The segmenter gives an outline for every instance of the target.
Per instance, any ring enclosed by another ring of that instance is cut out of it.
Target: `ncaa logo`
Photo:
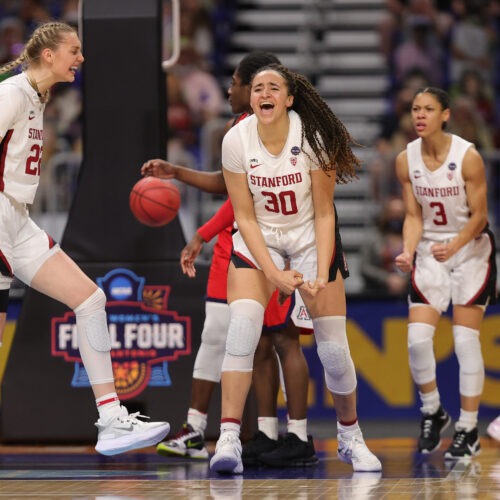
[[[169,363],[176,362],[180,357],[191,355],[191,317],[179,315],[177,311],[168,307],[168,301],[173,287],[168,285],[147,285],[144,278],[127,269],[118,268],[95,280],[107,297],[106,311],[111,350],[111,356],[117,391],[122,401],[140,395],[148,386],[168,386],[172,384],[168,368]],[[89,387],[90,383],[78,349],[77,328],[74,311],[69,311],[60,317],[53,317],[51,323],[51,352],[53,357],[61,357],[65,361],[74,365],[74,370],[71,387]]]

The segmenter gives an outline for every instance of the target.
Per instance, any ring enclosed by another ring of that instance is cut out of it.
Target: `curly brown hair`
[[[302,147],[304,140],[308,142],[315,156],[312,160],[319,162],[320,167],[324,172],[335,171],[337,183],[341,184],[349,182],[358,177],[356,172],[361,166],[360,160],[352,151],[351,144],[359,145],[351,136],[346,127],[335,114],[313,86],[303,74],[293,72],[284,66],[277,64],[271,64],[259,69],[256,74],[268,70],[274,71],[283,77],[287,85],[289,94],[295,98],[291,108],[299,114],[302,122]]]

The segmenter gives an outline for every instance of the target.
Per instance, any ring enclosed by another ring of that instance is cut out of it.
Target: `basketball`
[[[180,204],[180,193],[176,185],[169,181],[149,176],[141,179],[132,188],[129,198],[129,202],[132,213],[138,221],[148,226],[157,227],[165,225],[172,221],[176,217]]]

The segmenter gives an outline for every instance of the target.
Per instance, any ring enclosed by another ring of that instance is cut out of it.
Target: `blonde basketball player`
[[[350,136],[345,128],[306,79],[279,65],[272,65],[258,71],[252,81],[250,102],[254,114],[231,129],[224,138],[222,149],[223,171],[230,198],[233,204],[238,230],[233,236],[234,249],[228,276],[228,301],[230,305],[230,321],[222,372],[222,407],[221,434],[210,464],[212,470],[222,473],[241,473],[243,469],[239,435],[243,409],[252,378],[253,357],[261,332],[265,307],[276,287],[289,296],[298,288],[312,318],[319,356],[325,369],[326,383],[334,398],[338,421],[339,458],[353,465],[355,471],[380,471],[381,463],[366,447],[358,424],[356,408],[356,375],[347,340],[345,292],[343,280],[348,274],[341,248],[333,199],[335,184],[353,178],[358,161],[349,147]],[[290,259],[290,269],[285,269],[286,260]]]
[[[25,70],[0,82],[0,290],[3,315],[6,309],[6,300],[13,274],[28,285],[73,309],[76,316],[80,354],[95,395],[99,418],[96,424],[98,431],[97,451],[108,456],[155,444],[163,439],[169,432],[169,424],[165,422],[143,422],[138,413],[129,415],[126,408],[121,405],[115,389],[110,352],[111,346],[105,311],[106,296],[60,248],[29,216],[27,205],[32,203],[39,183],[43,144],[43,114],[51,86],[59,82],[73,82],[77,71],[84,60],[79,39],[75,30],[69,25],[58,22],[50,22],[37,27],[18,59],[0,68],[2,74],[21,66]]]
[[[433,336],[441,314],[447,310],[451,300],[453,307],[453,332],[455,351],[459,366],[460,415],[456,423],[453,441],[444,454],[445,459],[471,458],[479,453],[480,445],[477,426],[479,405],[484,383],[484,367],[479,336],[479,330],[486,306],[496,295],[495,247],[492,233],[488,230],[487,191],[485,170],[482,158],[472,144],[457,136],[444,131],[450,116],[448,95],[442,89],[430,87],[418,91],[413,101],[411,115],[414,127],[419,137],[407,145],[407,149],[398,155],[396,165],[406,207],[406,214],[403,231],[404,244],[403,251],[394,261],[402,271],[412,273],[409,301],[408,346],[410,368],[422,402],[421,432],[417,447],[422,454],[431,453],[441,445],[440,434],[451,422],[450,416],[441,405],[436,376],[436,362],[433,349]]]

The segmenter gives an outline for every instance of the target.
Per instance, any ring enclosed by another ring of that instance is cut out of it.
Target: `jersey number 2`
[[[40,168],[42,157],[43,147],[38,144],[33,144],[30,150],[31,154],[28,158],[26,162],[26,167],[25,172],[29,175],[40,175]]]
[[[267,202],[265,206],[266,210],[267,210],[273,213],[280,213],[284,215],[290,215],[298,213],[296,199],[294,191],[283,191],[278,194],[273,192],[269,192],[263,191],[262,195],[266,197]]]

